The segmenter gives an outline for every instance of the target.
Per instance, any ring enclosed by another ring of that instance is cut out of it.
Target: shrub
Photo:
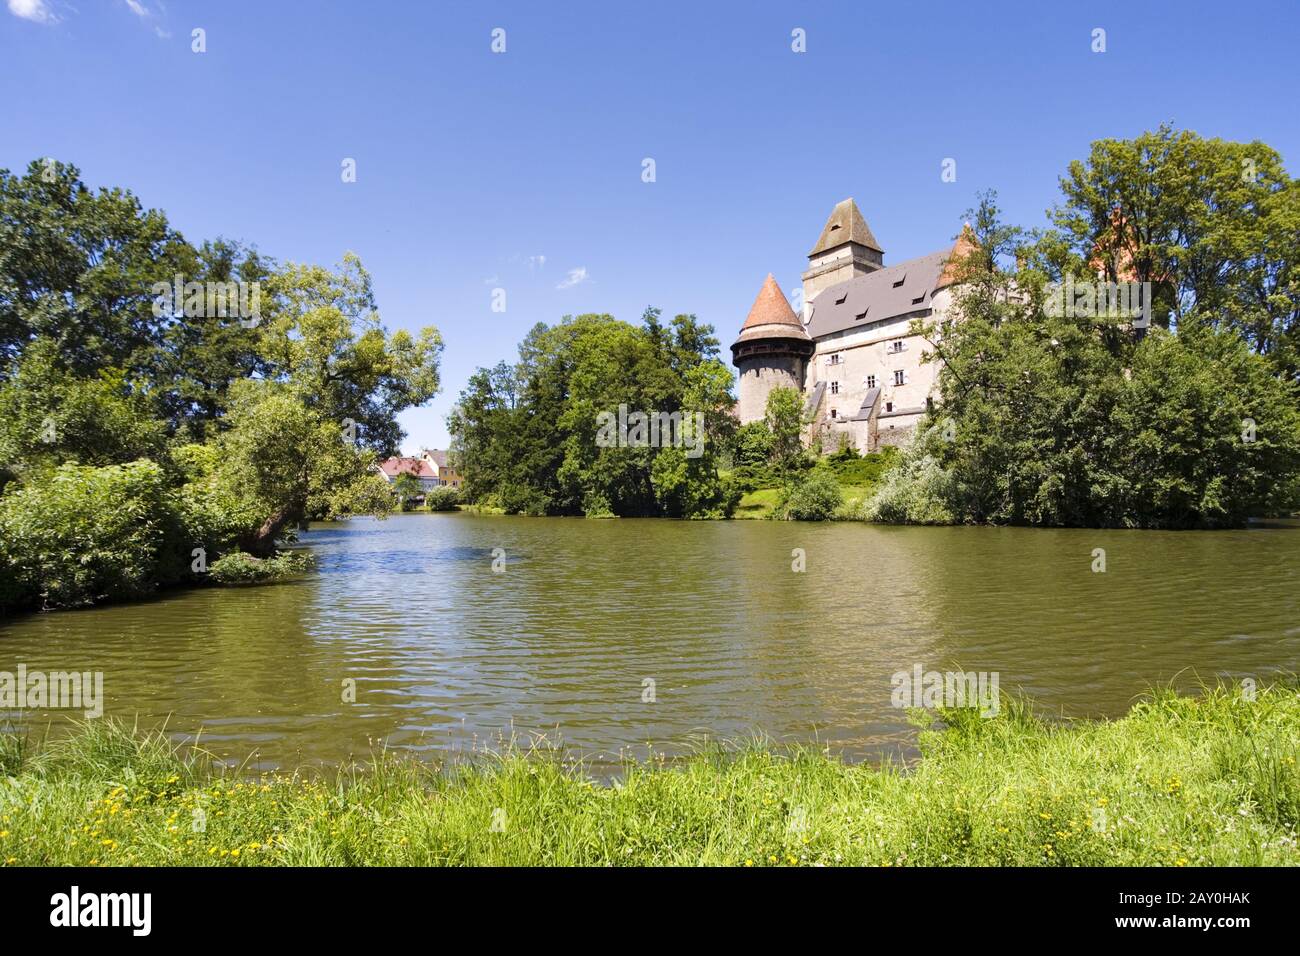
[[[461,497],[459,489],[445,486],[432,488],[425,496],[427,509],[433,512],[441,512],[454,511],[460,503]]]
[[[956,497],[956,482],[952,475],[942,467],[934,444],[938,439],[938,431],[933,429],[925,432],[919,431],[907,445],[897,466],[887,472],[877,491],[863,506],[858,516],[866,520],[887,523],[934,524],[951,524],[955,522],[953,503]]]
[[[779,511],[786,519],[810,521],[831,519],[842,503],[842,490],[834,475],[828,469],[818,468],[796,481],[785,497]]]
[[[162,469],[153,462],[144,460],[99,468],[72,464],[63,465],[30,484],[8,487],[0,502],[0,604],[15,606],[30,604],[50,608],[84,605],[106,600],[139,598],[188,575],[191,548],[203,545],[189,525],[187,510],[169,487]]]
[[[208,568],[211,582],[221,585],[253,584],[281,580],[307,572],[314,566],[314,559],[310,553],[302,551],[282,551],[271,557],[262,559],[242,551],[235,551],[222,556]]]
[[[898,449],[892,446],[888,446],[878,452],[870,453],[860,456],[851,448],[830,457],[828,463],[839,481],[844,484],[865,486],[875,484],[890,470],[897,465],[899,458]]]

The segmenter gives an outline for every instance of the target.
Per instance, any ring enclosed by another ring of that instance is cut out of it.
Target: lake
[[[179,591],[145,603],[22,617],[0,626],[0,669],[103,671],[105,714],[166,727],[181,741],[200,731],[205,747],[256,768],[329,765],[380,747],[436,754],[546,737],[596,760],[687,750],[705,738],[735,740],[762,734],[778,742],[819,742],[851,759],[910,754],[915,732],[891,701],[891,674],[914,669],[997,672],[1003,691],[1023,690],[1051,714],[1116,717],[1156,682],[1251,678],[1261,683],[1300,669],[1300,528],[1283,523],[1230,532],[1185,532],[889,527],[852,523],[543,519],[447,514],[412,514],[314,525],[300,540],[319,557],[319,573],[282,585]],[[69,724],[68,711],[4,713],[38,736]],[[803,549],[806,572],[792,571],[794,549]],[[1105,550],[1105,573],[1093,572],[1098,548]]]

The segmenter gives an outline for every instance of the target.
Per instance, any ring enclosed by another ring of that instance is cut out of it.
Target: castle
[[[884,253],[852,198],[836,204],[808,258],[809,264],[802,276],[802,315],[798,315],[769,273],[732,347],[733,363],[739,371],[737,414],[742,425],[763,418],[768,394],[776,387],[794,387],[805,395],[805,420],[810,421],[806,438],[831,452],[847,443],[862,453],[904,440],[935,400],[939,363],[923,363],[925,340],[909,332],[910,320],[942,317],[953,301],[954,263],[974,241],[967,230],[951,247],[891,266],[884,265]]]

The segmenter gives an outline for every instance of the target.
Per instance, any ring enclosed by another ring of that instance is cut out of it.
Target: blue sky
[[[0,0],[0,166],[15,169],[46,155],[79,165],[88,184],[128,187],[193,240],[223,236],[249,241],[277,259],[333,264],[352,249],[372,273],[383,320],[391,328],[436,324],[445,338],[442,393],[426,407],[403,414],[409,447],[446,445],[445,414],[474,367],[512,359],[519,339],[534,322],[603,311],[634,322],[647,305],[699,315],[728,345],[769,270],[789,294],[829,211],[842,198],[854,196],[892,263],[948,244],[979,189],[996,188],[1010,220],[1037,227],[1058,195],[1057,176],[1098,137],[1129,137],[1167,120],[1207,136],[1263,140],[1279,150],[1294,173],[1300,137],[1294,117],[1300,6],[1291,0],[1232,6],[1202,2],[800,3],[390,3],[113,0]],[[343,159],[356,159],[357,182],[341,182]],[[506,289],[506,312],[490,310],[494,287]],[[1093,29],[1106,30],[1106,53],[1091,52]],[[506,52],[491,52],[492,29],[505,29]],[[940,180],[945,158],[956,159],[957,182]],[[206,31],[206,53],[191,52],[193,29]],[[806,53],[791,50],[795,28],[806,30]],[[656,182],[641,181],[646,157],[655,160]]]

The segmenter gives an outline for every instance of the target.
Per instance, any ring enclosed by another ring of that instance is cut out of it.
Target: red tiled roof
[[[773,276],[769,272],[744,324],[741,331],[762,325],[789,325],[803,332],[803,326],[790,306],[788,301]]]
[[[959,277],[960,270],[965,260],[979,246],[970,223],[966,223],[953,246],[945,263],[943,271],[933,290],[937,291],[955,283]]]
[[[407,457],[392,457],[378,464],[380,468],[387,477],[394,478],[400,474],[405,473],[421,478],[435,478],[435,474],[429,463],[419,458]]]

